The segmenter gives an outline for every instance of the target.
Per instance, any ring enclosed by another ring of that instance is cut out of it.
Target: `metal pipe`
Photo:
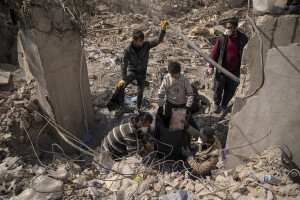
[[[231,73],[220,65],[207,55],[198,47],[196,46],[194,42],[193,42],[180,31],[173,25],[169,22],[168,21],[168,26],[179,36],[191,47],[203,57],[204,57],[204,59],[210,63],[227,76],[234,81],[238,83],[240,82],[240,79]]]

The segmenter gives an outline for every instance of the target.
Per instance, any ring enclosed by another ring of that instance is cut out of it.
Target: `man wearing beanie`
[[[214,170],[218,161],[219,151],[219,150],[223,148],[218,138],[215,137],[215,133],[214,129],[210,128],[211,127],[203,128],[199,131],[195,129],[191,126],[187,125],[185,128],[188,133],[193,137],[197,139],[200,137],[203,142],[203,146],[201,149],[201,144],[198,144],[198,151],[193,156],[189,149],[182,148],[182,153],[187,159],[188,164],[189,164],[192,169],[193,172],[196,172],[196,176],[197,175],[204,178],[211,175],[211,170]]]
[[[241,76],[240,75],[240,70],[241,60],[244,48],[248,41],[248,39],[246,35],[237,30],[238,25],[238,21],[235,17],[227,20],[226,26],[226,30],[217,40],[213,50],[211,54],[211,58],[220,65],[227,70],[237,77]],[[212,108],[212,113],[218,113],[221,107],[224,111],[226,109],[229,102],[234,95],[236,89],[239,83],[237,83],[218,70],[216,70],[214,85],[214,104]],[[209,74],[213,75],[214,71],[213,65],[209,64]]]

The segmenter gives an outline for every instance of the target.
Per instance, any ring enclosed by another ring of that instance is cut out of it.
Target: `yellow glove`
[[[126,82],[123,80],[122,80],[119,82],[118,83],[117,87],[119,88],[123,86],[123,88],[125,88]]]
[[[167,21],[163,21],[162,24],[162,30],[166,30]]]
[[[145,144],[145,148],[146,148],[148,152],[152,152],[152,146],[149,144]]]

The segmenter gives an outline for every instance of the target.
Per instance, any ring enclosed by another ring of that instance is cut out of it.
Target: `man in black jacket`
[[[133,80],[137,80],[138,89],[137,102],[137,108],[139,113],[140,111],[142,102],[144,87],[145,89],[146,75],[147,68],[149,57],[149,53],[151,48],[155,47],[162,42],[166,32],[166,26],[167,22],[165,20],[162,24],[162,29],[158,38],[154,40],[150,41],[144,41],[144,33],[140,30],[133,30],[133,39],[129,45],[125,48],[123,62],[121,67],[122,71],[122,80],[118,83],[119,93],[119,102],[120,106],[124,108],[124,102],[125,94],[124,90],[128,84],[130,84]],[[127,75],[127,70],[129,72]]]
[[[238,77],[240,76],[240,72],[241,58],[243,53],[243,49],[247,43],[248,39],[246,35],[242,33],[237,30],[238,22],[237,18],[230,18],[226,24],[226,29],[225,33],[220,36],[217,40],[211,55],[211,58],[223,67],[233,74]],[[217,113],[220,108],[220,103],[222,108],[222,109],[226,109],[227,105],[233,96],[238,85],[239,84],[232,80],[224,74],[217,70],[215,75],[214,92],[214,105],[211,112]],[[210,74],[214,74],[213,66],[210,64],[209,68]]]

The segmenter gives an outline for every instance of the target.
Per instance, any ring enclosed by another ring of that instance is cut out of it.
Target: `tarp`
[[[184,159],[184,158],[181,152],[181,148],[187,146],[189,146],[190,137],[184,130],[176,131],[169,131],[169,127],[168,129],[163,122],[163,121],[159,115],[156,115],[155,128],[155,138],[162,142],[163,143],[157,142],[156,147],[156,148],[159,152],[163,152],[157,156],[162,157],[169,155],[166,159],[179,160]],[[167,144],[162,144],[165,143]]]
[[[287,0],[253,0],[253,10],[254,14],[258,15],[262,15],[266,13],[275,14],[277,14],[282,13],[285,8],[286,4],[287,4]]]

